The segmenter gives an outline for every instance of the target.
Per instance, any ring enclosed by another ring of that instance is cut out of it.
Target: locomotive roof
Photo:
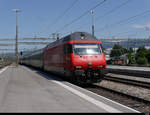
[[[86,32],[75,32],[71,34],[60,39],[55,41],[55,42],[48,44],[47,48],[48,47],[52,47],[58,44],[59,44],[69,41],[77,41],[75,40],[80,41],[94,41],[92,40],[97,41],[99,40],[94,36],[93,36],[90,34]]]
[[[87,41],[92,40],[97,40],[96,37],[91,35],[91,34],[84,32],[75,32],[71,34],[63,38],[62,37],[63,41],[77,40],[80,40],[83,41],[81,40],[85,41],[89,40]],[[80,37],[85,37],[83,39]]]

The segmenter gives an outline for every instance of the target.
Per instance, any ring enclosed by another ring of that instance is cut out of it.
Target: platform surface
[[[107,65],[108,70],[109,68],[112,69],[118,69],[125,70],[123,69],[128,70],[141,71],[150,72],[150,67],[138,67],[130,66],[126,66],[112,65]]]
[[[132,113],[139,112],[132,109],[105,98],[101,96],[99,96],[91,92],[69,83],[60,79],[58,79],[51,75],[26,67],[22,66],[17,67],[10,66],[0,70],[0,112],[49,112],[54,113],[52,112],[61,113],[79,113],[83,112],[90,113],[128,113],[126,112]]]

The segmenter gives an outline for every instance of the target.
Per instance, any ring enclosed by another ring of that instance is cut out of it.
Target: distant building
[[[107,59],[107,64],[118,65],[125,65],[129,63],[128,57],[125,55],[118,57],[111,57],[108,61]]]

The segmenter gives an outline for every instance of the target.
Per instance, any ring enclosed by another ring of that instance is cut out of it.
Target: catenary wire
[[[106,16],[114,12],[122,7],[126,5],[133,0],[128,0],[126,1],[112,9],[106,13],[102,16],[98,16],[95,21],[96,22],[100,20]],[[89,23],[90,22],[86,23],[83,25],[83,24],[74,30],[78,30],[88,25]],[[65,33],[69,33],[71,32],[67,32]],[[65,34],[64,32],[63,35]]]
[[[71,25],[75,22],[77,21],[89,13],[90,11],[95,9],[106,2],[108,0],[104,0],[102,1],[93,7],[88,10],[78,17],[73,20],[69,23],[65,25],[60,29],[55,32],[56,33],[60,32],[61,31],[65,28]]]
[[[112,27],[116,27],[114,26],[119,25],[124,24],[124,23],[129,21],[133,19],[135,20],[137,18],[143,15],[150,13],[150,10],[146,10],[148,11],[145,11],[136,15],[130,17],[119,21],[113,24],[108,25],[101,28],[94,32],[97,32],[102,31],[109,27],[109,28]]]
[[[71,4],[61,15],[56,18],[54,22],[46,27],[46,29],[42,30],[44,31],[39,32],[39,34],[45,32],[47,30],[49,30],[49,32],[51,28],[59,22],[57,21],[59,21],[68,13],[79,0],[74,0]]]

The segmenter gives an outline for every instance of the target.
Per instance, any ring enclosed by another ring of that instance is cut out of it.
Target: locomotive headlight
[[[83,67],[81,66],[75,66],[76,69],[81,69]]]
[[[101,65],[97,67],[101,68],[105,68],[104,67],[103,65]]]
[[[92,66],[93,63],[90,62],[89,61],[88,66]]]

